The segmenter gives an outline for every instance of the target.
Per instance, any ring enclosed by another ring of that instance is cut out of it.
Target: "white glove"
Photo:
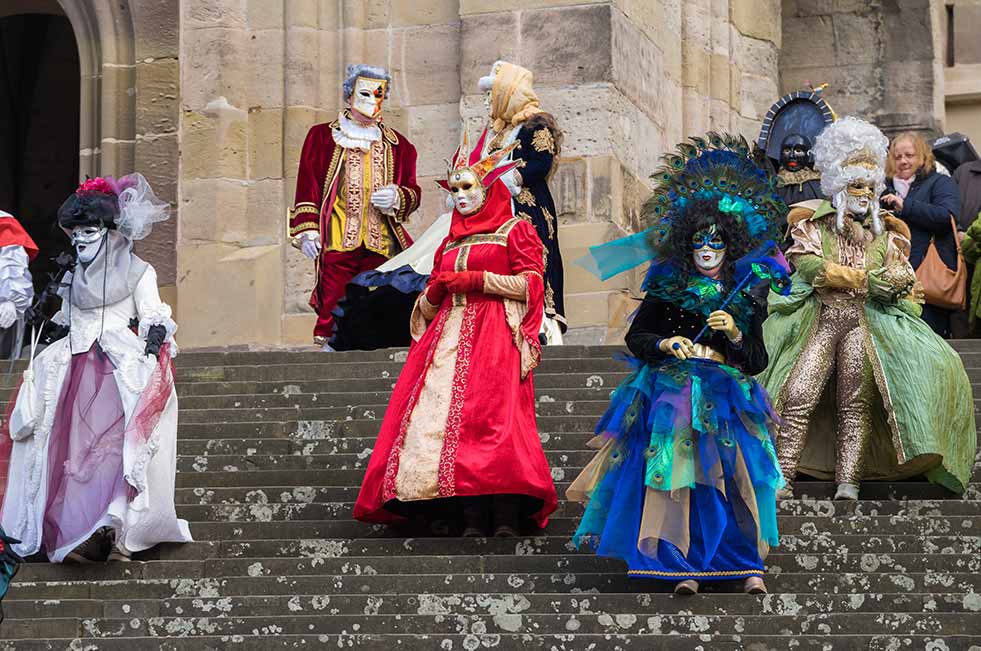
[[[15,304],[9,301],[0,302],[0,329],[6,329],[12,326],[17,318],[17,310]]]
[[[319,234],[313,231],[309,231],[301,235],[301,251],[308,259],[316,259],[319,255],[322,247]]]
[[[394,214],[399,206],[399,199],[396,185],[389,185],[380,188],[371,194],[371,202],[373,206],[383,213],[390,215]]]

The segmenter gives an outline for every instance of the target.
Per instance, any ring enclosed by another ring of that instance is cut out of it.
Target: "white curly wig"
[[[879,235],[882,231],[878,199],[885,188],[885,167],[889,141],[877,127],[863,120],[850,116],[846,116],[828,126],[817,138],[812,150],[815,162],[815,169],[821,173],[821,188],[826,197],[830,197],[838,212],[836,226],[840,230],[844,225],[845,191],[850,183],[859,180],[873,182],[875,190],[875,199],[872,205],[873,231]],[[848,164],[859,156],[864,164]]]

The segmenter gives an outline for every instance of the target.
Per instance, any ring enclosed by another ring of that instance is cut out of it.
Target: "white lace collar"
[[[360,149],[366,152],[370,150],[372,143],[380,141],[382,136],[381,130],[378,124],[363,125],[341,113],[339,117],[339,126],[332,130],[335,143],[346,149]]]

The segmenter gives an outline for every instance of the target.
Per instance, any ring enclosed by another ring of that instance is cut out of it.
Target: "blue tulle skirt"
[[[600,555],[624,559],[632,577],[709,580],[735,579],[764,574],[764,557],[778,539],[775,492],[784,484],[774,449],[775,416],[765,391],[751,378],[732,367],[705,360],[669,361],[654,367],[628,357],[637,370],[614,392],[608,409],[597,426],[597,438],[591,443],[600,450],[569,488],[568,499],[588,504],[573,541],[578,545],[588,544]]]

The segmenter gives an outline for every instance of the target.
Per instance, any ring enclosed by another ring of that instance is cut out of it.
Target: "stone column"
[[[285,81],[284,3],[280,0],[250,1],[183,0],[181,7],[183,37],[181,45],[181,129],[182,149],[179,193],[181,210],[177,259],[179,304],[178,318],[183,338],[195,347],[276,344],[282,341],[284,201],[282,117]]]

